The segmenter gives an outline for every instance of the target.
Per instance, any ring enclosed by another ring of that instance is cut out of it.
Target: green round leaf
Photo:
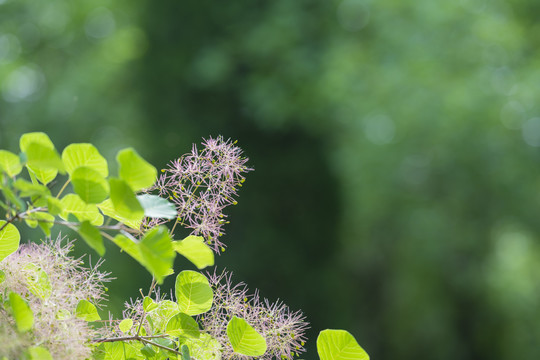
[[[27,133],[22,135],[19,142],[21,151],[25,154],[27,163],[26,165],[30,173],[34,175],[42,184],[47,184],[57,177],[58,169],[63,170],[63,164],[60,159],[50,138],[45,133],[39,132],[32,133]]]
[[[88,204],[83,201],[78,195],[74,194],[68,194],[62,198],[60,202],[61,202],[62,211],[59,216],[66,220],[67,220],[69,215],[72,214],[81,222],[87,220],[93,225],[98,226],[102,225],[104,220],[96,205],[92,204]]]
[[[32,329],[34,322],[34,318],[33,313],[28,304],[19,294],[10,291],[9,296],[9,303],[16,323],[17,329],[20,333],[28,331]]]
[[[98,207],[104,215],[108,216],[120,222],[133,229],[138,230],[141,228],[142,218],[135,220],[130,220],[123,217],[116,211],[112,202],[111,199],[107,199],[98,205]]]
[[[147,296],[143,298],[143,308],[145,312],[149,312],[153,310],[159,306],[154,302],[154,300]]]
[[[144,210],[144,215],[151,218],[174,219],[178,216],[178,214],[175,206],[167,200],[156,195],[144,194],[136,196]]]
[[[172,268],[175,257],[175,253],[172,247],[172,240],[170,237],[168,230],[165,226],[160,226],[147,231],[139,245],[140,254],[144,261],[144,265],[155,277],[158,283],[162,283],[164,277],[170,274],[170,269]]]
[[[128,318],[129,319],[123,319],[119,324],[119,329],[125,334],[129,332],[133,325],[133,320]]]
[[[197,272],[187,270],[179,273],[175,283],[175,294],[181,312],[191,315],[197,315],[206,312],[211,308],[213,300],[213,291],[209,284],[208,279],[203,275]]]
[[[21,164],[19,156],[8,151],[4,150],[0,150],[0,172],[5,172],[11,177],[15,176],[21,172],[22,168],[22,164]]]
[[[29,360],[53,360],[52,356],[46,348],[39,346],[35,346],[28,349],[28,356]]]
[[[90,168],[100,174],[105,179],[109,174],[107,161],[92,144],[86,143],[75,143],[67,146],[62,153],[62,160],[65,166],[66,170],[70,175],[79,167],[85,167]]]
[[[109,179],[110,189],[110,198],[113,204],[114,208],[118,215],[126,219],[134,221],[138,221],[142,219],[144,215],[144,211],[135,194],[128,184],[128,183],[121,179],[113,178]]]
[[[317,350],[321,360],[369,360],[369,356],[359,345],[352,334],[344,330],[338,330],[328,329],[320,332],[320,333],[317,339]]]
[[[117,159],[119,166],[119,176],[128,183],[133,191],[138,191],[142,189],[147,188],[153,185],[157,178],[157,172],[156,168],[147,162],[132,148],[127,148],[118,152]]]
[[[147,318],[152,327],[154,333],[164,332],[167,323],[170,318],[179,313],[179,308],[178,304],[172,301],[168,300],[163,300],[156,303],[157,306],[152,310],[148,312],[148,316]]]
[[[17,228],[12,224],[7,224],[0,232],[0,262],[9,255],[16,251],[18,249],[19,245],[20,238],[20,234]],[[0,228],[2,228],[7,222],[2,220],[0,222]]]
[[[181,340],[182,344],[181,349],[185,346],[189,347],[191,359],[204,360],[221,360],[221,345],[218,340],[217,340],[208,334],[202,332],[198,338],[182,338]]]
[[[78,231],[81,236],[89,246],[97,252],[101,256],[103,256],[105,252],[105,248],[103,243],[103,239],[98,229],[92,225],[89,221],[85,220],[81,224]]]
[[[93,304],[88,301],[83,299],[84,300],[80,300],[77,306],[76,311],[76,315],[77,317],[86,321],[96,321],[101,320],[96,308]]]
[[[226,329],[228,337],[234,351],[240,354],[248,356],[261,356],[267,351],[267,344],[265,338],[249,325],[244,319],[234,316],[229,322]]]
[[[203,237],[191,235],[180,241],[173,242],[173,246],[174,250],[181,254],[194,264],[198,269],[202,269],[208,266],[214,266],[214,254],[213,252],[204,241]]]
[[[166,333],[173,336],[177,337],[182,336],[195,337],[199,337],[200,333],[198,324],[192,317],[186,314],[182,313],[178,313],[169,319],[166,325]]]
[[[95,204],[103,201],[109,196],[109,184],[101,174],[91,168],[82,166],[75,169],[71,175],[71,180],[75,192],[79,195],[81,199],[87,203],[91,203]]]

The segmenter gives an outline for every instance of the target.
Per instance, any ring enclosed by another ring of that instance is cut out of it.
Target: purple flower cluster
[[[176,205],[178,214],[177,223],[192,230],[191,234],[203,236],[208,244],[217,252],[223,250],[224,244],[218,240],[223,234],[223,225],[227,223],[226,216],[223,211],[227,206],[236,204],[237,191],[245,180],[243,173],[253,170],[245,165],[248,159],[242,156],[242,150],[230,140],[224,140],[222,136],[202,141],[203,148],[200,152],[194,144],[192,151],[171,162],[161,175],[153,188],[159,190],[159,195],[168,199]]]
[[[207,332],[221,344],[222,358],[227,359],[252,359],[234,352],[226,334],[227,325],[231,318],[235,316],[245,319],[252,327],[266,339],[267,345],[267,350],[265,354],[258,358],[263,360],[278,359],[290,359],[305,351],[303,347],[306,340],[305,333],[309,325],[301,311],[293,312],[282,302],[270,303],[267,299],[261,300],[257,292],[250,295],[245,284],[241,283],[234,285],[231,280],[232,274],[225,272],[218,274],[209,274],[209,281],[214,291],[213,305],[210,311],[197,317],[203,329]]]

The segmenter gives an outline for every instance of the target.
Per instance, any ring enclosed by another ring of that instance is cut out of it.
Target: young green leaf
[[[153,332],[161,333],[165,331],[166,325],[169,319],[180,312],[178,304],[172,301],[168,300],[162,300],[157,303],[155,308],[148,312],[148,319],[151,324]]]
[[[25,154],[26,164],[31,176],[34,175],[38,180],[44,184],[47,184],[57,176],[58,170],[54,168],[51,168],[47,161],[57,162],[56,156],[57,156],[54,145],[46,133],[38,132],[34,132],[32,133],[27,133],[22,135],[19,142],[21,151]],[[49,150],[43,150],[48,154],[39,154],[40,149],[44,149],[44,148]],[[45,161],[45,167],[40,166],[40,159]],[[33,160],[38,166],[36,167],[31,164]],[[31,147],[31,144],[37,144],[37,148],[35,145]],[[28,153],[29,150],[31,153],[29,157]],[[36,157],[35,159],[31,159],[32,156]]]
[[[24,197],[38,197],[45,198],[51,195],[50,190],[44,185],[38,184],[34,184],[23,179],[18,178],[12,185],[19,191],[19,196]]]
[[[194,337],[199,337],[200,333],[199,327],[196,321],[190,316],[186,314],[180,312],[169,319],[166,325],[166,333],[175,337],[183,336]]]
[[[320,332],[320,333],[317,339],[317,350],[321,360],[369,360],[369,356],[359,345],[352,334],[344,330],[338,330],[328,329]]]
[[[178,274],[175,284],[175,294],[180,311],[189,315],[196,315],[204,313],[211,309],[213,298],[213,291],[209,284],[208,279],[203,275],[194,271],[185,270]]]
[[[144,215],[144,211],[135,194],[128,184],[128,183],[121,179],[111,178],[109,179],[110,189],[110,198],[113,204],[114,208],[118,215],[129,220],[136,221],[140,221]]]
[[[5,272],[1,270],[0,271],[0,285],[5,279]]]
[[[109,196],[109,184],[100,173],[91,168],[82,166],[75,169],[71,175],[71,180],[74,190],[84,202],[95,204],[103,201]]]
[[[76,308],[76,315],[77,317],[86,321],[96,321],[101,320],[96,308],[93,304],[88,301],[83,299],[84,300],[80,300]]]
[[[62,209],[62,204],[60,200],[52,196],[48,196],[47,199],[47,204],[48,212],[52,215],[59,215],[61,212],[63,208]]]
[[[34,316],[32,311],[28,304],[19,294],[10,291],[9,296],[9,302],[15,321],[17,328],[17,330],[21,333],[31,330],[33,326],[34,322]]]
[[[133,325],[133,320],[128,318],[127,319],[123,319],[119,324],[119,329],[123,332],[121,333],[127,334],[132,327]]]
[[[157,177],[157,172],[156,168],[147,162],[132,148],[127,148],[118,152],[117,157],[117,161],[119,165],[119,176],[128,183],[133,191],[138,191],[142,189],[147,188],[153,185]]]
[[[180,241],[174,241],[173,246],[174,250],[185,257],[195,265],[199,269],[203,269],[208,266],[214,266],[214,254],[212,250],[205,244],[203,237],[191,235]]]
[[[47,274],[43,269],[33,263],[29,263],[24,266],[22,270],[22,274],[26,280],[26,282],[31,293],[43,300],[49,298],[52,292],[52,287]]]
[[[156,195],[144,194],[136,196],[142,206],[144,210],[144,215],[148,217],[155,218],[170,219],[174,219],[178,216],[175,206],[167,200]]]
[[[18,249],[20,240],[20,234],[17,228],[11,223],[6,225],[6,221],[0,220],[0,228],[4,227],[0,232],[0,262],[9,255],[16,251]]]
[[[165,276],[169,275],[175,258],[175,253],[172,247],[172,240],[170,237],[168,230],[165,226],[160,226],[152,229],[147,232],[139,244],[140,254],[144,260],[145,266],[155,277],[157,281],[161,284]]]
[[[22,165],[19,156],[8,151],[4,150],[0,150],[0,172],[5,172],[8,176],[13,177],[19,174],[22,170]]]
[[[87,220],[85,220],[80,224],[78,231],[81,236],[89,246],[93,249],[101,256],[103,256],[105,252],[105,248],[104,246],[103,239],[99,230],[95,227]]]
[[[51,355],[47,349],[41,346],[34,346],[30,348],[29,348],[27,352],[28,354],[28,360],[53,360],[53,359]]]
[[[116,211],[112,202],[110,199],[107,199],[101,203],[97,205],[103,214],[112,218],[120,222],[133,229],[138,230],[140,229],[142,221],[141,219],[135,221],[127,219],[123,217]]]
[[[67,146],[62,153],[62,160],[69,175],[72,175],[75,170],[79,167],[85,167],[90,168],[100,174],[102,178],[106,178],[109,174],[107,161],[92,144],[86,143],[75,143]]]
[[[240,354],[248,356],[261,356],[267,351],[267,344],[265,338],[261,335],[243,319],[234,316],[229,322],[226,329],[227,335],[234,351]]]
[[[189,350],[189,347],[185,344],[184,343],[181,347],[181,352],[182,360],[190,360],[191,358]]]
[[[79,221],[83,221],[88,220],[92,225],[99,226],[103,224],[103,217],[100,213],[96,205],[92,204],[88,204],[83,201],[78,195],[74,194],[68,194],[61,199],[61,203],[62,211],[60,215],[64,220],[68,220],[69,214],[73,214]]]
[[[222,360],[221,351],[221,346],[218,340],[206,333],[201,333],[199,338],[181,338],[181,350],[185,347],[189,347],[190,357],[192,356],[192,359],[203,360]],[[186,358],[182,358],[182,360],[186,360]]]
[[[157,308],[158,306],[154,301],[154,300],[147,296],[143,298],[143,308],[145,312],[149,312]]]

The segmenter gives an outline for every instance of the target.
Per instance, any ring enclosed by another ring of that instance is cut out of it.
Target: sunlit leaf
[[[9,292],[9,302],[18,331],[22,333],[31,330],[33,326],[34,322],[34,316],[32,311],[27,302],[18,294],[14,292]]]
[[[175,253],[172,247],[172,241],[166,226],[160,226],[152,229],[147,232],[139,244],[140,253],[145,262],[145,266],[155,277],[158,283],[162,283],[164,277],[169,275],[175,258]]]
[[[167,200],[163,198],[156,195],[144,194],[136,196],[144,210],[144,215],[148,217],[154,218],[171,219],[175,219],[178,215],[177,211],[174,205]]]
[[[179,273],[176,279],[175,286],[175,294],[180,311],[189,315],[197,315],[206,312],[211,308],[213,300],[213,291],[209,284],[208,279],[203,275],[194,271],[185,270]]]
[[[0,172],[5,172],[11,177],[15,176],[21,172],[22,168],[22,164],[21,164],[19,156],[8,151],[4,150],[0,150]]]
[[[110,198],[115,210],[119,216],[132,221],[140,221],[144,215],[144,211],[134,192],[124,180],[113,178],[109,179],[110,189]]]
[[[320,332],[320,333],[317,339],[317,350],[321,360],[369,360],[369,356],[359,345],[352,334],[344,330],[338,330],[328,329]]]
[[[249,325],[244,319],[234,316],[229,322],[226,329],[227,335],[234,351],[240,354],[248,356],[261,356],[267,351],[267,344],[265,338]]]
[[[178,304],[172,301],[168,300],[162,300],[156,303],[156,307],[148,312],[150,323],[152,324],[152,328],[154,332],[164,332],[167,324],[168,320],[175,315],[180,312]]]
[[[84,167],[89,168],[99,173],[102,178],[106,178],[109,174],[107,161],[92,144],[86,143],[75,143],[67,146],[62,153],[62,160],[65,166],[67,172],[71,175],[79,167]]]
[[[153,310],[158,307],[157,303],[154,302],[154,300],[147,296],[143,298],[143,308],[145,312],[149,312]]]
[[[45,348],[41,346],[35,346],[28,349],[28,360],[53,360],[53,359],[49,351]]]
[[[82,166],[75,169],[71,175],[71,180],[75,192],[79,195],[81,199],[87,203],[91,203],[95,204],[103,201],[109,196],[109,184],[101,174],[91,168]]]
[[[91,225],[89,221],[85,220],[87,221],[83,221],[79,227],[78,231],[81,236],[89,246],[93,249],[101,256],[103,256],[105,252],[105,249],[102,237],[99,230],[95,226]]]
[[[74,194],[68,194],[61,199],[62,213],[61,211],[60,216],[67,221],[69,214],[73,214],[80,222],[87,220],[93,225],[98,226],[102,225],[104,220],[96,205],[92,204],[88,204],[83,201],[78,195]]]
[[[153,185],[157,177],[157,172],[156,168],[143,159],[133,148],[127,148],[118,152],[117,157],[117,161],[119,165],[119,176],[128,183],[133,191],[138,191],[142,189],[147,188]]]
[[[64,172],[64,166],[59,154],[56,150],[40,143],[34,142],[30,142],[26,148],[25,153],[27,157],[27,166],[34,171],[41,170],[54,170]]]
[[[116,211],[112,202],[110,199],[108,199],[97,205],[103,214],[116,220],[135,230],[139,230],[141,226],[142,220],[140,219],[135,221],[127,219],[123,217]]]
[[[20,234],[17,228],[13,224],[9,224],[5,225],[7,221],[0,220],[0,228],[4,228],[0,231],[0,262],[9,255],[16,251],[18,249],[20,240]]]
[[[166,325],[165,333],[176,337],[180,336],[199,337],[200,333],[199,327],[196,321],[190,316],[186,314],[182,313],[178,313],[169,319]]]
[[[41,299],[45,299],[49,298],[52,292],[52,287],[47,274],[42,268],[33,263],[27,263],[22,269],[22,274],[26,281],[29,290],[33,294]]]
[[[1,270],[0,271],[0,285],[5,279],[5,272]]]
[[[36,144],[41,148],[45,148],[50,149],[46,152],[53,158],[53,163],[56,156],[51,154],[56,152],[54,145],[48,136],[42,132],[25,133],[21,137],[19,143],[21,151],[25,154],[26,161],[28,162],[26,166],[31,173],[34,174],[37,179],[44,184],[47,184],[57,176],[58,170],[53,168],[48,168],[46,165],[44,168],[32,166],[30,157],[28,155],[28,150],[32,147],[31,144]],[[34,154],[40,150],[34,146],[31,150],[32,154],[39,157],[39,154]],[[39,163],[38,159],[32,159]]]
[[[201,333],[199,338],[182,338],[181,340],[183,343],[181,347],[185,346],[189,347],[190,356],[192,359],[203,360],[222,360],[221,351],[222,347],[218,340],[206,333]]]
[[[34,184],[28,181],[19,178],[12,184],[19,192],[19,196],[24,197],[36,197],[36,196],[40,197],[45,198],[51,195],[49,188],[44,185],[38,184]]]
[[[133,320],[128,318],[127,319],[123,319],[118,325],[120,330],[125,334],[129,332],[133,325]]]
[[[96,321],[101,320],[96,308],[93,304],[86,300],[83,299],[79,301],[79,302],[76,309],[76,315],[77,317],[86,321]]]
[[[214,252],[206,244],[203,237],[191,235],[180,241],[174,241],[173,246],[174,250],[185,257],[195,265],[199,269],[203,269],[208,266],[214,266]]]

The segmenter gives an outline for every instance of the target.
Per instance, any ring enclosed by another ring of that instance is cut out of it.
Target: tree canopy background
[[[30,131],[46,131],[60,149],[70,142],[93,142],[109,160],[121,147],[132,146],[159,168],[203,138],[220,134],[238,140],[256,171],[249,175],[224,237],[229,249],[217,260],[218,267],[234,271],[236,281],[244,281],[272,300],[280,298],[293,309],[303,309],[312,324],[311,349],[318,331],[325,328],[347,328],[374,359],[536,359],[540,357],[540,225],[538,221],[540,174],[540,47],[539,2],[532,0],[463,0],[451,2],[387,0],[310,1],[306,0],[169,1],[83,0],[0,0],[0,147],[15,151],[20,134]],[[118,280],[109,287],[114,309],[149,282],[139,266],[110,245],[105,258]],[[303,357],[315,360],[315,350]],[[78,252],[88,251],[78,243]]]

